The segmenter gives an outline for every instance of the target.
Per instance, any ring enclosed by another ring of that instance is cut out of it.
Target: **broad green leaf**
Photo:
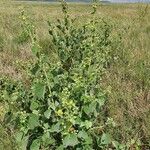
[[[35,127],[39,126],[39,117],[35,114],[31,114],[29,117],[28,125],[30,129],[34,129]]]
[[[58,123],[52,126],[50,130],[50,132],[58,132],[56,133],[60,132],[60,123],[58,121]]]
[[[72,146],[73,147],[79,143],[77,136],[75,133],[73,133],[68,135],[64,138],[63,143],[64,147]]]
[[[87,120],[85,122],[81,122],[81,126],[80,124],[81,127],[85,126],[87,130],[88,129],[92,127],[92,122]]]
[[[75,121],[75,124],[81,125],[82,120],[81,120],[80,116],[78,116]]]
[[[36,83],[33,88],[34,89],[34,93],[36,97],[40,99],[43,98],[44,98],[45,92],[45,85],[42,83]]]
[[[37,102],[33,101],[32,101],[30,106],[30,110],[32,110],[32,111],[38,108],[39,106],[39,105]]]
[[[51,110],[49,109],[44,112],[44,115],[48,120],[51,115]]]
[[[111,141],[111,136],[109,134],[105,133],[104,132],[101,138],[101,143],[102,145],[106,145],[110,144],[112,140]]]
[[[44,133],[42,137],[42,141],[44,144],[44,145],[48,146],[50,144],[54,144],[55,142],[55,140],[51,137],[49,132],[45,132],[47,133]]]
[[[85,105],[83,109],[84,109],[84,111],[88,116],[91,112],[92,114],[96,109],[96,102],[93,102],[89,105]]]
[[[84,140],[88,138],[88,134],[84,131],[80,131],[78,134],[79,139],[80,138],[83,138]]]
[[[48,129],[49,128],[49,124],[47,123],[44,124],[45,129]]]
[[[40,148],[40,143],[39,139],[37,139],[33,141],[30,147],[30,150],[39,150]]]
[[[86,144],[92,144],[92,138],[87,134],[88,133],[84,131],[80,131],[78,134],[78,137],[82,139],[84,139]]]

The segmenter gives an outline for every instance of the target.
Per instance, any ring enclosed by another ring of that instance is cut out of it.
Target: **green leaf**
[[[111,141],[111,136],[109,134],[105,133],[104,132],[101,138],[101,143],[102,145],[106,145],[110,144],[112,140]]]
[[[37,109],[39,106],[39,104],[37,102],[33,101],[32,101],[30,106],[30,110],[32,110],[32,111]]]
[[[36,55],[39,51],[40,53],[40,47],[38,45],[34,44],[31,49],[33,54]]]
[[[31,114],[29,117],[28,125],[30,129],[34,129],[35,127],[39,126],[39,117],[35,114]]]
[[[55,150],[64,150],[64,146],[62,145],[61,145]]]
[[[34,89],[34,93],[36,97],[40,99],[43,98],[44,98],[45,92],[45,85],[42,83],[36,83],[33,88]]]
[[[104,105],[106,100],[104,96],[102,96],[98,99],[97,100],[97,101],[100,107]]]
[[[90,107],[86,105],[86,107],[85,105],[83,109],[84,111],[88,116],[91,112]]]
[[[84,139],[86,144],[92,144],[92,138],[87,134],[88,133],[84,131],[80,131],[78,134],[78,137],[82,139]]]
[[[112,141],[113,146],[117,149],[115,150],[119,150],[119,146],[120,144],[116,141]]]
[[[51,110],[49,109],[44,112],[44,115],[48,120],[51,115]]]
[[[26,136],[22,139],[21,144],[21,150],[27,150],[28,140],[29,138],[30,137]]]
[[[80,131],[78,134],[79,139],[80,138],[83,138],[85,140],[88,138],[88,134],[84,131]]]
[[[30,150],[39,150],[40,148],[40,143],[39,139],[37,139],[33,141],[30,147]]]
[[[47,146],[51,144],[54,144],[55,142],[55,140],[51,137],[49,132],[47,132],[43,134],[42,138],[42,142],[43,142],[45,146]]]
[[[86,129],[88,129],[92,127],[92,122],[87,120],[85,122],[81,122],[80,128],[81,127],[86,127]]]
[[[21,142],[23,138],[24,133],[22,132],[18,132],[15,136],[15,138],[17,142]]]
[[[63,144],[65,148],[69,146],[72,146],[73,147],[79,143],[77,136],[75,133],[73,133],[68,135],[64,138],[63,143]]]
[[[50,130],[50,132],[58,132],[56,133],[60,132],[60,123],[58,121],[58,123],[52,126]]]
[[[31,72],[34,76],[35,75],[39,69],[40,68],[38,63],[36,63],[32,69]]]
[[[91,112],[92,114],[96,109],[96,102],[93,102],[89,105],[85,105],[83,109],[84,109],[84,111],[88,116]]]

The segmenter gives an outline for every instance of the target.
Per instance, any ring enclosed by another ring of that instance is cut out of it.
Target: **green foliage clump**
[[[107,65],[109,59],[110,45],[111,41],[109,40],[110,30],[110,26],[104,22],[104,27],[101,32],[97,32],[97,23],[94,19],[89,22],[82,25],[83,26],[76,27],[74,23],[75,20],[70,18],[67,12],[67,7],[65,3],[62,3],[64,17],[62,20],[58,20],[55,24],[48,22],[49,26],[49,33],[52,39],[52,43],[54,48],[55,54],[57,57],[57,62],[53,63],[51,61],[51,57],[43,53],[41,48],[39,45],[35,30],[32,24],[28,23],[23,12],[22,17],[24,21],[24,30],[30,38],[32,43],[32,52],[35,56],[35,60],[29,67],[27,71],[28,75],[29,84],[25,86],[22,82],[12,83],[11,87],[8,85],[3,86],[1,92],[2,98],[8,101],[10,109],[6,116],[6,123],[10,121],[18,131],[16,137],[16,141],[21,144],[20,148],[35,150],[42,149],[55,149],[59,150],[64,149],[76,149],[80,150],[95,149],[103,149],[109,147],[119,147],[118,143],[112,140],[111,136],[105,132],[105,127],[113,123],[112,120],[105,121],[107,118],[103,121],[105,123],[100,124],[98,119],[103,111],[103,107],[107,99],[104,91],[101,86],[101,78]]]
[[[21,29],[22,29],[18,36],[15,38],[15,42],[19,43],[17,44],[22,44],[28,42],[32,36],[30,35],[34,33],[31,33],[35,31],[33,29],[34,27],[32,23],[31,25],[31,20],[25,15],[23,14],[25,14],[24,9],[22,12],[21,10],[21,14],[20,18],[22,22],[21,23]]]

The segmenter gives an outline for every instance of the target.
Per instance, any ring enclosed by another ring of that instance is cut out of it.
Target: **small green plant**
[[[15,41],[19,44],[25,43],[25,42],[29,41],[29,36],[27,32],[26,31],[22,31],[18,36],[18,37],[15,38]]]
[[[21,25],[21,30],[19,34],[15,39],[15,42],[19,43],[17,44],[22,44],[28,42],[29,42],[30,39],[33,38],[33,34],[35,33],[32,33],[36,31],[33,30],[34,26],[31,22],[30,18],[26,15],[25,14],[24,10],[22,10],[20,15]]]

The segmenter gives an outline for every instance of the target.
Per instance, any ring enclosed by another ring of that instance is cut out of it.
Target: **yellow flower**
[[[26,17],[24,16],[21,18],[24,20],[26,20]]]
[[[62,116],[63,115],[63,111],[60,109],[56,112],[58,116]]]

